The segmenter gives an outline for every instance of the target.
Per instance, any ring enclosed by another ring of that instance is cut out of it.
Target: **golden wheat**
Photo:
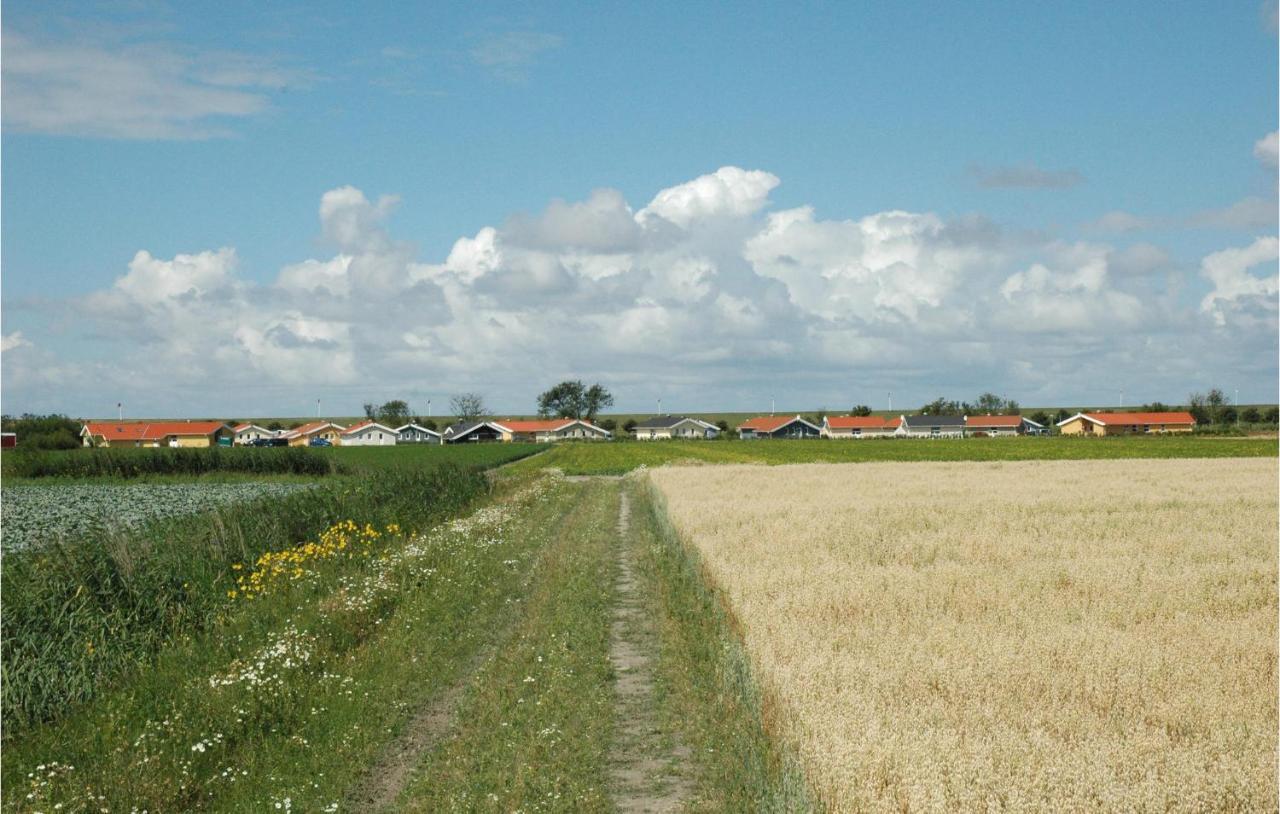
[[[1277,461],[1273,459],[750,466],[657,469],[650,473],[679,536],[698,549],[711,579],[726,595],[765,690],[774,724],[800,757],[815,793],[835,810],[1275,810],[1277,792]]]

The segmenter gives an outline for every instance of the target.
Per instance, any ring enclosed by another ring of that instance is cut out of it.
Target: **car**
[[[310,440],[309,442],[309,446],[316,447],[331,447],[332,443],[328,440],[324,438],[317,437]]]
[[[281,437],[270,437],[268,438],[256,438],[251,441],[250,445],[256,447],[281,447],[288,446],[288,440]]]

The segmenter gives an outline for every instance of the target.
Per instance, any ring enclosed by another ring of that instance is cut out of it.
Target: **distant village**
[[[79,436],[84,447],[347,446],[391,446],[401,444],[437,444],[523,442],[612,441],[615,433],[583,418],[519,419],[476,419],[454,422],[440,431],[413,422],[394,427],[370,419],[346,426],[322,419],[289,429],[271,429],[252,423],[229,424],[216,421],[97,421],[84,423]],[[798,415],[752,417],[732,429],[743,440],[1005,437],[1047,435],[1051,428],[1021,415],[940,415],[920,414],[891,417],[854,415],[824,416],[819,423]],[[1078,413],[1052,425],[1062,435],[1100,436],[1193,432],[1197,422],[1189,411]],[[629,424],[623,432],[636,441],[688,440],[715,440],[729,429],[689,415],[659,415]]]

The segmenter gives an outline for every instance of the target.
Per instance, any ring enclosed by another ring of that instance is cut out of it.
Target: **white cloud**
[[[197,53],[161,45],[110,45],[32,39],[7,29],[3,33],[4,128],[10,130],[51,134],[131,139],[197,139],[230,135],[228,121],[260,114],[270,106],[268,91],[306,84],[307,72],[282,67],[258,57],[230,52]]]
[[[1203,298],[1200,309],[1211,314],[1219,325],[1226,323],[1230,312],[1242,307],[1259,306],[1274,313],[1276,309],[1276,298],[1280,277],[1275,273],[1260,277],[1250,273],[1251,269],[1265,263],[1269,264],[1271,272],[1275,270],[1275,263],[1280,256],[1280,242],[1274,237],[1260,237],[1247,247],[1226,249],[1206,256],[1201,263],[1201,274],[1213,283],[1213,290]]]
[[[697,220],[716,217],[742,217],[754,214],[762,209],[768,201],[768,193],[780,183],[780,179],[767,172],[756,170],[749,171],[730,166],[681,184],[661,190],[646,207],[638,213],[637,219],[643,223],[657,216],[686,229]]]
[[[810,206],[767,212],[768,196],[779,180],[769,173],[729,167],[664,190],[637,213],[616,190],[598,190],[581,202],[554,201],[536,215],[518,215],[457,240],[441,262],[424,262],[387,227],[396,197],[371,198],[351,186],[324,193],[317,216],[334,254],[291,262],[267,285],[244,279],[232,249],[179,254],[166,260],[141,250],[112,285],[72,303],[78,326],[96,341],[77,344],[72,362],[6,363],[5,385],[37,402],[56,374],[67,397],[114,404],[117,391],[136,388],[130,399],[224,400],[228,414],[243,412],[235,399],[346,399],[350,410],[366,399],[481,390],[502,410],[529,411],[533,395],[557,377],[573,375],[602,381],[632,408],[661,393],[666,406],[694,409],[742,406],[768,388],[803,399],[854,399],[848,388],[891,389],[902,398],[1004,388],[1025,401],[1079,395],[1127,364],[1134,381],[1180,363],[1174,355],[1197,343],[1183,340],[1220,325],[1247,347],[1266,334],[1267,316],[1258,303],[1276,284],[1248,273],[1257,252],[1206,257],[1204,280],[1215,286],[1202,311],[1195,307],[1203,288],[1178,301],[1179,268],[1162,247],[1144,242],[1125,247],[1006,234],[981,218],[946,218],[930,212],[883,211],[851,219],[821,219]],[[1162,337],[1145,358],[1118,359],[1098,347],[1144,347],[1152,336]],[[136,370],[165,371],[164,393],[145,387]]]
[[[1275,170],[1278,165],[1278,153],[1280,153],[1280,133],[1273,131],[1256,142],[1253,151],[1254,156],[1263,166]]]
[[[1277,223],[1277,206],[1275,198],[1265,199],[1257,197],[1247,197],[1225,208],[1200,211],[1186,220],[1187,226],[1243,231],[1252,231],[1258,229],[1274,229]]]
[[[6,352],[23,347],[31,347],[32,343],[24,338],[21,330],[6,335],[0,336],[0,352]]]

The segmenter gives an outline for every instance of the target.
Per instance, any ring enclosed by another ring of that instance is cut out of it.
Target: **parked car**
[[[309,446],[316,447],[331,447],[332,443],[326,439],[317,437],[310,440],[309,442]]]
[[[288,446],[288,440],[284,438],[258,438],[251,441],[249,445],[256,447],[283,447]]]

